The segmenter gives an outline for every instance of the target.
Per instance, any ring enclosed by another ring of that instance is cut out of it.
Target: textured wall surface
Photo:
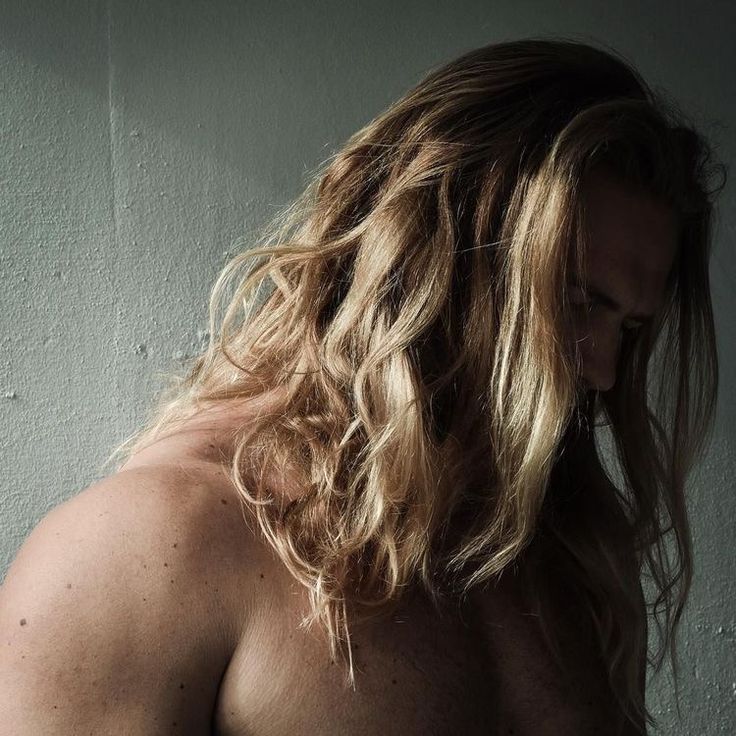
[[[0,576],[33,526],[50,509],[103,475],[102,461],[136,427],[159,384],[156,372],[169,370],[203,342],[208,292],[226,256],[302,189],[304,175],[433,66],[480,44],[535,34],[558,34],[610,45],[631,59],[652,85],[665,88],[714,143],[721,161],[736,161],[734,93],[736,5],[730,1],[694,3],[574,0],[564,3],[521,0],[427,2],[195,2],[111,0],[106,2],[0,0]],[[667,734],[732,734],[736,732],[735,512],[736,320],[735,190],[732,180],[720,199],[712,275],[722,377],[713,449],[693,480],[690,499],[696,558],[695,581],[682,629],[682,720],[678,721],[666,676],[650,683],[649,699]]]

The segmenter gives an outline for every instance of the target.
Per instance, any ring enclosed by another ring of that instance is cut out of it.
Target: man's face
[[[578,343],[582,359],[582,377],[586,390],[608,391],[614,384],[623,329],[634,329],[661,308],[665,295],[666,284],[677,252],[677,225],[674,211],[642,194],[634,191],[600,171],[594,171],[588,180],[584,194],[586,210],[590,227],[590,248],[587,254],[588,295],[579,287],[571,285],[571,301],[575,305],[573,337]]]

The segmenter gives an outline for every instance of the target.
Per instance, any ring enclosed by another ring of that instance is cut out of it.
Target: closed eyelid
[[[622,327],[624,331],[634,332],[644,327],[647,322],[651,321],[651,317],[646,320],[627,319],[622,322]],[[574,306],[581,307],[587,307],[587,312],[590,313],[597,300],[594,299],[590,299],[583,303]]]
[[[640,320],[625,320],[624,323],[624,328],[626,329],[633,330],[638,329],[644,326],[645,322]]]
[[[613,298],[590,286],[586,288],[580,283],[576,281],[571,285],[576,289],[578,289],[586,300],[595,301],[614,311],[619,312],[623,311],[621,305]],[[647,314],[631,314],[628,319],[629,322],[634,322],[636,327],[639,327],[653,319],[655,315]]]

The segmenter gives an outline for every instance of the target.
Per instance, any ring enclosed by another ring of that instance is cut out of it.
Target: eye
[[[642,328],[644,323],[633,320],[629,320],[624,322],[622,326],[624,330],[630,332],[634,332]]]

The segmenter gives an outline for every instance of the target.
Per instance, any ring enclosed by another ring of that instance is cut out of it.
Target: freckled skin
[[[212,736],[279,736],[283,734],[346,733],[357,736],[377,734],[439,734],[539,736],[588,736],[611,736],[615,710],[600,663],[593,656],[594,646],[571,630],[566,639],[574,671],[574,687],[564,685],[555,671],[527,605],[510,574],[502,584],[472,596],[461,616],[450,611],[439,618],[422,595],[410,595],[391,617],[372,622],[351,631],[356,672],[356,690],[345,685],[346,663],[331,657],[327,643],[317,628],[302,628],[302,616],[309,610],[306,592],[292,579],[259,535],[248,536],[249,562],[238,588],[252,592],[235,598],[249,601],[248,616],[238,646],[225,666],[212,719]],[[247,410],[234,405],[230,411],[220,410],[192,419],[189,433],[181,432],[155,454],[137,457],[138,462],[188,463],[208,477],[214,502],[220,506],[227,477],[218,464],[229,451],[232,426],[247,420]],[[223,513],[241,515],[236,493],[231,490],[230,504],[221,506]],[[214,588],[204,579],[203,592]]]

